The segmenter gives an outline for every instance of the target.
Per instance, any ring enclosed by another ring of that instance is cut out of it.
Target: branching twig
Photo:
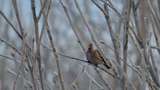
[[[39,74],[40,78],[40,83],[42,90],[46,90],[44,89],[43,78],[42,68],[41,63],[42,65],[40,50],[40,44],[39,31],[38,22],[39,22],[36,15],[35,2],[35,0],[31,0],[31,4],[32,14],[34,22],[35,34],[36,48],[36,56],[35,57],[38,63]]]

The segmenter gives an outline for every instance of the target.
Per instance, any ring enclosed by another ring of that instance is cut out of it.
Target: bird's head
[[[88,44],[88,49],[91,50],[93,49],[93,44],[91,43]]]

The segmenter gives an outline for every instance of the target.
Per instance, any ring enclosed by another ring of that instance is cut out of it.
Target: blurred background
[[[160,37],[160,0],[0,0],[0,73],[0,90],[159,90],[160,86],[159,76],[160,78],[160,68],[158,67],[160,64]],[[112,65],[111,69],[108,69],[101,65],[96,66],[87,62],[86,53],[89,43],[92,43],[95,49],[99,50],[107,62],[109,61]]]

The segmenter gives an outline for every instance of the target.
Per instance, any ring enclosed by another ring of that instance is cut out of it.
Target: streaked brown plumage
[[[98,64],[102,64],[106,66],[108,69],[111,68],[111,64],[107,65],[107,63],[103,62],[106,60],[104,58],[97,49],[94,49],[92,44],[91,43],[88,45],[88,49],[86,53],[87,58],[88,62],[97,66]]]

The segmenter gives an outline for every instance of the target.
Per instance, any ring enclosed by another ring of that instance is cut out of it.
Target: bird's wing
[[[97,62],[102,64],[103,63],[105,62],[103,61],[104,59],[100,52],[98,50],[94,50],[93,55],[94,53],[95,60],[97,60]]]
[[[94,53],[95,57],[97,57],[97,59],[103,59],[102,55],[101,54],[98,50],[95,50]]]
[[[99,60],[97,62],[100,64],[104,64],[108,69],[111,68],[111,64],[108,62],[109,63],[105,63],[105,60],[101,53],[97,50],[93,51],[96,52],[94,54],[96,58],[96,60]]]

